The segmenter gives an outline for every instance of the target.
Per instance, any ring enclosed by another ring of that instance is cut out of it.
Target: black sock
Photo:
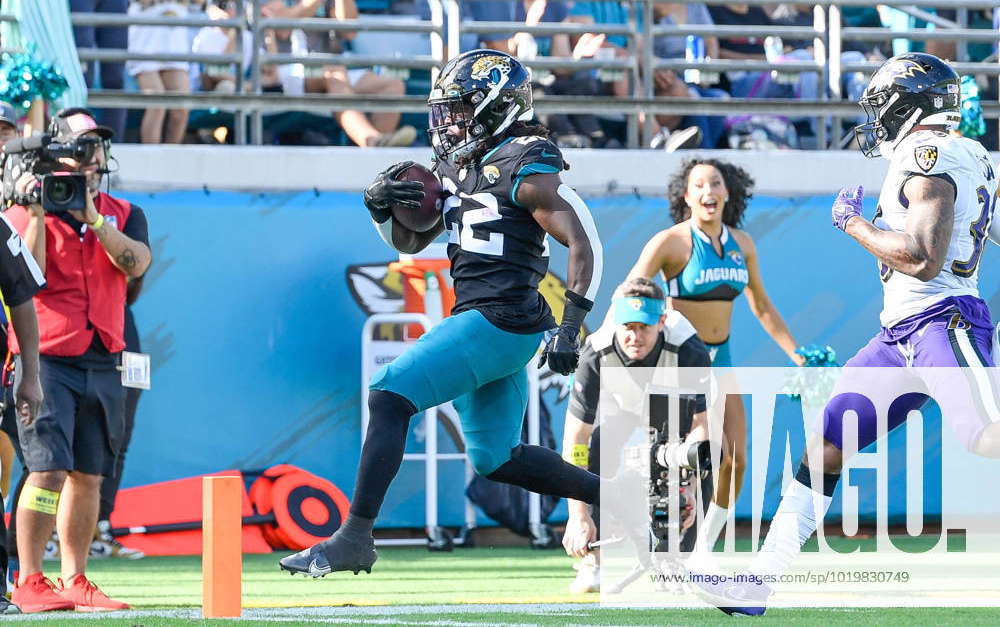
[[[375,519],[362,517],[350,512],[347,518],[338,530],[338,535],[362,542],[367,541],[371,541],[373,528]]]
[[[510,459],[486,477],[492,480],[517,485],[535,493],[557,496],[581,501],[591,504],[598,503],[600,495],[600,477],[565,461],[554,451],[546,447],[522,444],[512,449]]]
[[[370,414],[369,424],[361,455],[350,512],[355,517],[374,520],[377,516],[391,482],[397,474],[403,457],[410,418],[417,411],[410,401],[396,393],[380,390],[370,390],[368,399]]]
[[[796,480],[816,492],[820,492],[826,496],[831,497],[834,493],[841,476],[840,474],[823,474],[823,481],[822,490],[818,490],[812,486],[811,479],[810,469],[803,459],[796,474]]]

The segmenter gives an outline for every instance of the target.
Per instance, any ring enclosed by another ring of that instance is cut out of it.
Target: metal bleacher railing
[[[814,5],[814,26],[750,26],[654,25],[653,5],[664,0],[636,0],[630,3],[629,24],[543,23],[531,26],[518,22],[475,22],[463,20],[460,0],[429,0],[430,20],[403,16],[338,20],[333,18],[283,19],[261,17],[262,0],[240,0],[236,18],[215,21],[205,17],[148,17],[93,13],[72,13],[73,25],[165,25],[197,28],[207,26],[238,29],[235,51],[227,54],[137,54],[122,50],[79,49],[80,61],[173,60],[235,67],[236,93],[151,94],[94,89],[87,96],[94,107],[145,108],[149,106],[236,111],[235,142],[258,144],[263,140],[262,115],[273,111],[301,111],[325,114],[338,110],[424,112],[423,95],[377,96],[310,94],[295,96],[261,93],[261,65],[294,63],[312,66],[383,67],[434,72],[457,53],[462,34],[525,33],[535,36],[594,33],[627,37],[627,56],[620,58],[537,57],[523,60],[536,72],[566,69],[624,73],[629,79],[632,97],[543,95],[536,99],[537,112],[612,114],[626,115],[629,146],[642,146],[650,139],[652,114],[698,115],[768,114],[815,118],[818,147],[839,147],[840,137],[828,137],[828,128],[839,129],[838,120],[858,115],[857,105],[844,99],[840,80],[847,72],[871,73],[877,62],[842,64],[841,49],[844,41],[890,41],[894,39],[947,40],[956,42],[956,71],[1000,76],[1000,63],[995,52],[986,62],[969,63],[966,44],[973,42],[1000,43],[997,30],[967,28],[969,9],[994,9],[998,0],[888,0],[880,2],[935,24],[935,30],[892,30],[888,28],[842,28],[841,7],[874,5],[868,0],[841,0]],[[766,71],[786,76],[812,72],[819,75],[819,97],[814,99],[708,99],[655,97],[652,70],[660,68],[709,72]],[[653,57],[653,47],[639,44],[661,36],[778,37],[812,41],[812,59],[794,61],[661,59]],[[387,50],[379,54],[269,53],[262,49],[266,30],[292,28],[310,31],[427,33],[430,54],[415,55]],[[921,8],[955,9],[956,21],[946,20]],[[985,116],[1000,118],[999,102],[982,102]],[[751,5],[779,5],[778,0],[744,0]],[[249,56],[244,51],[244,32],[251,33]],[[721,4],[723,0],[698,0],[707,4]],[[685,5],[696,0],[674,0]],[[0,15],[0,20],[12,20],[12,16]]]

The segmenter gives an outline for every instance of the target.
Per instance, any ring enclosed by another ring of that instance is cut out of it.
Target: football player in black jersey
[[[371,531],[388,488],[400,466],[411,415],[451,400],[460,414],[468,457],[478,474],[535,491],[595,504],[600,499],[599,477],[567,462],[549,448],[520,444],[520,434],[529,392],[525,367],[547,336],[541,359],[555,372],[567,375],[575,370],[579,354],[578,335],[586,313],[591,309],[602,272],[602,249],[593,220],[583,200],[558,175],[567,166],[544,127],[534,122],[529,71],[512,56],[491,50],[475,50],[456,57],[444,67],[429,96],[430,136],[436,159],[436,169],[448,194],[438,226],[425,233],[410,232],[392,218],[392,205],[417,206],[423,195],[423,183],[395,180],[411,163],[400,163],[379,174],[363,196],[380,236],[392,247],[404,253],[416,253],[446,230],[456,302],[451,315],[424,335],[412,348],[378,372],[369,385],[370,420],[348,519],[330,539],[280,561],[282,569],[318,577],[334,571],[368,571],[377,558]],[[548,268],[547,233],[570,250],[565,310],[558,326],[537,287]]]

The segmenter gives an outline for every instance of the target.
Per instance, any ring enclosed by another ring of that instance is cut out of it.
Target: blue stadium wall
[[[350,496],[360,443],[360,331],[366,316],[349,283],[348,266],[383,264],[396,258],[375,234],[357,193],[242,193],[181,191],[155,194],[131,192],[122,194],[147,212],[155,261],[135,311],[145,350],[153,355],[153,389],[142,397],[124,478],[127,487],[231,468],[260,469],[287,461],[331,479]],[[757,197],[748,210],[746,229],[756,240],[767,289],[799,342],[831,344],[844,360],[877,332],[881,293],[874,260],[830,225],[828,207],[833,197]],[[594,320],[603,315],[613,287],[624,277],[648,237],[669,224],[663,198],[623,195],[588,199],[605,246],[605,275]],[[735,307],[732,344],[736,365],[782,366],[789,363],[739,298]],[[406,462],[391,492],[381,522],[386,528],[423,526],[423,468],[420,462]],[[441,522],[452,526],[462,523],[461,473],[457,462],[444,462],[441,471]],[[991,270],[998,254],[990,246],[982,265],[983,295],[997,311],[1000,304],[1000,277]],[[542,398],[552,412],[558,440],[566,404],[552,388]],[[560,277],[565,275],[566,251],[554,245],[551,268]],[[423,428],[416,420],[409,449],[420,451]],[[781,459],[770,463],[769,482],[780,482]],[[738,503],[739,516],[750,514],[748,493]],[[780,417],[793,414],[779,403]],[[564,519],[564,505],[551,518]],[[772,512],[776,501],[769,500],[764,511]]]

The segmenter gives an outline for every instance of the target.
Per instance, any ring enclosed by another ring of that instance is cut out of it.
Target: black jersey
[[[575,376],[568,409],[569,414],[585,423],[593,424],[597,416],[601,387],[600,379],[602,362],[611,357],[609,365],[632,367],[687,367],[708,368],[712,364],[707,347],[697,335],[694,328],[686,318],[676,310],[669,310],[662,334],[658,339],[657,343],[644,359],[633,361],[628,359],[618,344],[612,325],[603,326],[589,336],[583,346]],[[705,396],[696,395],[694,399],[694,413],[706,411]]]
[[[42,272],[12,225],[5,216],[0,215],[0,285],[0,295],[8,307],[18,306],[30,300],[46,284]],[[0,318],[3,318],[3,311],[0,307]]]
[[[448,250],[456,299],[453,313],[476,309],[498,328],[517,333],[536,333],[556,326],[549,307],[537,289],[539,282],[547,272],[549,255],[545,232],[527,209],[516,202],[517,189],[524,177],[534,174],[562,172],[565,166],[560,150],[549,140],[535,136],[507,138],[486,154],[477,165],[459,169],[440,161],[437,168],[446,190],[451,193],[444,205],[444,218],[449,237]]]

